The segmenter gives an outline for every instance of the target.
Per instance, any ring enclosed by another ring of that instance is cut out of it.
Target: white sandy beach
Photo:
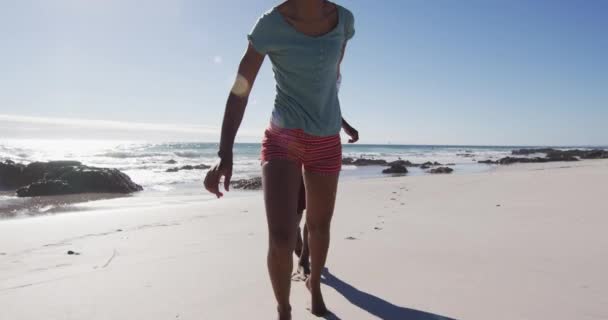
[[[440,316],[457,319],[608,319],[608,200],[608,160],[591,160],[574,163],[557,163],[507,166],[486,173],[351,180],[341,183],[333,225],[332,242],[327,265],[330,273],[324,291],[327,305],[339,319],[436,319]],[[177,201],[162,207],[133,207],[122,209],[111,206],[107,209],[0,221],[0,319],[273,319],[275,305],[265,266],[266,226],[261,193],[253,192],[244,196],[228,196],[224,199],[182,204]],[[315,319],[307,310],[309,300],[302,282],[293,282],[292,303],[294,319]],[[81,255],[67,255],[69,249]]]

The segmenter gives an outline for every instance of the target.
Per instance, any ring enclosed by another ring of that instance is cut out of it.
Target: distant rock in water
[[[478,163],[489,164],[494,164],[507,165],[517,163],[541,163],[563,161],[580,161],[576,157],[565,154],[553,154],[543,158],[539,157],[505,157],[500,159],[496,161],[488,160],[478,161]]]
[[[348,157],[342,159],[342,164],[347,165],[363,166],[374,165],[381,165],[383,166],[388,164],[386,160],[380,159],[373,159],[359,158],[355,159]]]
[[[403,165],[399,164],[393,164],[388,168],[383,170],[382,173],[387,174],[404,174],[408,172],[407,168]]]
[[[85,166],[76,161],[64,161],[34,162],[27,165],[19,164],[8,160],[0,164],[0,185],[5,188],[17,189],[17,195],[21,197],[83,193],[129,193],[144,190],[141,186],[133,182],[130,177],[116,169],[101,168]]]
[[[514,155],[527,155],[539,153],[546,153],[550,152],[559,151],[558,150],[551,148],[524,148],[522,149],[512,150],[511,154]]]
[[[448,167],[437,167],[439,168],[434,168],[428,171],[431,173],[434,174],[448,174],[453,172],[453,169]]]
[[[176,160],[172,159],[169,160],[163,163],[168,164],[176,164],[177,162]]]
[[[254,190],[258,190],[262,189],[262,178],[260,177],[254,177],[254,178],[231,181],[231,186],[235,189]]]
[[[393,161],[386,164],[389,166],[393,166],[398,165],[408,167],[413,167],[418,166],[418,165],[411,162],[407,160],[395,160],[397,161]]]
[[[433,166],[439,166],[443,164],[436,162],[432,162],[428,161],[420,165],[420,168],[423,169],[427,169]]]
[[[472,153],[468,153],[468,152],[466,153],[459,153],[455,154],[458,156],[465,157],[473,157],[476,155]]]
[[[186,165],[181,167],[176,167],[167,169],[166,172],[176,172],[182,170],[198,170],[209,169],[210,167],[209,165],[201,164],[200,165],[196,165],[194,166],[190,165]]]

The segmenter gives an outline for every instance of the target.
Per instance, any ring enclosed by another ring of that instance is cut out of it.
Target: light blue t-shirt
[[[275,103],[271,118],[272,123],[283,128],[300,129],[309,134],[317,136],[328,136],[338,134],[341,127],[341,113],[337,90],[338,66],[343,44],[354,36],[354,17],[350,11],[337,5],[338,22],[336,27],[326,34],[314,37],[306,35],[298,31],[286,21],[276,7],[265,13],[257,22],[248,37],[255,50],[262,54],[268,55],[272,63],[276,84],[276,94]]]

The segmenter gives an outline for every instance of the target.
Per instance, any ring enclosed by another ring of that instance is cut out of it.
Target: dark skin
[[[291,309],[289,298],[293,261],[292,257],[296,244],[296,232],[298,223],[297,206],[300,187],[303,179],[306,187],[307,228],[311,271],[306,283],[311,295],[311,313],[322,316],[328,313],[321,292],[321,273],[324,267],[328,251],[330,222],[333,214],[338,179],[338,175],[323,175],[303,171],[298,164],[289,160],[270,160],[262,164],[262,177],[269,235],[269,247],[267,259],[269,273],[277,304],[278,319],[283,320],[291,319]],[[233,149],[234,141],[245,111],[249,95],[265,56],[258,53],[250,43],[239,65],[237,79],[228,97],[222,126],[219,155],[221,161],[208,171],[204,180],[204,187],[219,198],[223,196],[219,186],[222,176],[225,191],[229,190],[233,164]],[[334,29],[338,21],[337,8],[335,4],[321,0],[288,0],[277,8],[286,21],[298,31],[310,36],[322,35]],[[358,141],[358,132],[342,119],[342,128],[350,136],[349,143]],[[346,47],[344,43],[342,56]]]

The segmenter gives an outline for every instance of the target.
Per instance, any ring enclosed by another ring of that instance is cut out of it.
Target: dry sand
[[[341,183],[334,221],[325,294],[327,304],[338,319],[438,319],[442,316],[457,319],[608,319],[608,160],[573,163],[532,164],[503,167],[488,173],[354,180]],[[265,266],[266,228],[261,193],[254,192],[247,195],[203,202],[150,207],[116,208],[39,217],[0,221],[0,319],[274,319],[274,302]],[[309,300],[302,282],[293,282],[292,301],[294,319],[316,319],[306,310]],[[67,255],[68,249],[80,254]]]

